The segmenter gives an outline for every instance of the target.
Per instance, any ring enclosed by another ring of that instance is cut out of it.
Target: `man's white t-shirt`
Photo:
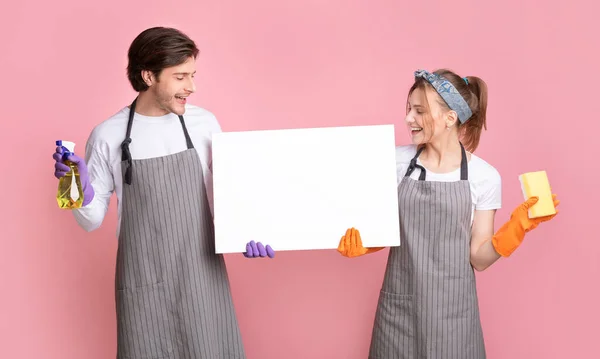
[[[472,219],[475,210],[493,210],[501,208],[501,177],[498,171],[488,163],[476,155],[472,154],[468,164],[468,180],[470,185],[472,202]],[[417,145],[396,146],[396,162],[398,185],[405,175],[411,160],[416,155],[417,149]],[[436,181],[451,182],[460,180],[460,168],[448,173],[436,173],[429,170],[417,159],[418,164],[426,168],[426,181]],[[417,180],[421,171],[417,168],[410,177]]]
[[[118,205],[118,218],[117,235],[120,230],[121,206],[122,192],[124,184],[121,166],[122,158],[121,145],[125,138],[129,114],[129,107],[124,107],[118,112],[95,127],[91,133],[86,145],[85,158],[89,173],[91,184],[95,192],[95,197],[87,206],[72,211],[79,225],[87,231],[96,230],[102,223],[108,208],[112,194],[116,194]],[[187,150],[187,144],[181,123],[178,116],[172,113],[163,116],[153,117],[146,116],[135,113],[131,134],[132,141],[129,146],[133,160],[166,156]],[[212,134],[222,131],[215,116],[210,112],[204,109],[187,103],[184,118],[185,124],[201,164],[210,207],[213,208],[212,185]]]

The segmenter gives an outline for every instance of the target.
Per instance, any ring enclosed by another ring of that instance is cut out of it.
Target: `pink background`
[[[525,171],[547,169],[554,191],[560,195],[562,213],[553,222],[532,232],[515,255],[478,274],[482,320],[490,359],[597,357],[600,288],[600,245],[597,231],[598,175],[598,75],[598,71],[597,6],[591,1],[550,1],[541,6],[532,1],[450,2],[364,0],[244,1],[111,1],[23,1],[4,4],[1,17],[1,78],[3,173],[2,243],[0,269],[4,276],[0,301],[0,357],[10,359],[107,359],[115,356],[113,281],[115,250],[116,200],[102,228],[90,234],[79,229],[70,213],[58,209],[54,198],[56,187],[51,156],[56,138],[76,140],[80,154],[91,128],[134,98],[125,76],[127,46],[145,28],[157,25],[175,26],[189,33],[201,48],[197,78],[198,92],[191,101],[215,112],[224,130],[239,130],[397,123],[398,145],[409,139],[402,124],[406,94],[416,68],[452,67],[462,75],[478,75],[490,84],[489,121],[478,154],[495,166],[503,176],[504,207],[497,215],[498,228],[522,199],[517,175]],[[388,250],[350,261],[334,251],[281,252],[274,260],[246,260],[240,255],[227,256],[235,303],[249,359],[366,359],[377,298]]]

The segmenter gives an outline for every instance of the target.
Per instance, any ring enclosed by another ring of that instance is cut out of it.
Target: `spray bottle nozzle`
[[[65,160],[72,154],[74,154],[74,151],[75,143],[68,141],[57,140],[56,142],[56,146],[60,146],[63,152],[62,159]]]

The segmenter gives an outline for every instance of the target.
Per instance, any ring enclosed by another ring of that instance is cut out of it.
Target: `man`
[[[188,104],[188,97],[196,90],[194,82],[195,64],[199,50],[190,38],[176,29],[156,27],[143,31],[131,44],[128,54],[128,79],[139,96],[131,104],[94,128],[86,146],[85,160],[73,155],[66,157],[78,166],[84,197],[83,207],[73,210],[77,223],[90,232],[100,227],[108,208],[111,195],[117,192],[119,223],[117,231],[119,242],[116,265],[117,358],[186,358],[205,359],[246,358],[232,302],[229,284],[223,257],[215,254],[212,206],[211,135],[221,130],[215,116],[207,110]],[[274,257],[274,250],[253,241],[246,246],[245,257]],[[60,178],[70,169],[63,163],[61,146],[55,152],[55,177]]]

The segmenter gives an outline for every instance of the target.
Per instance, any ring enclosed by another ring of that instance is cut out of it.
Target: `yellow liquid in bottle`
[[[63,162],[72,169],[64,177],[60,178],[57,193],[57,202],[60,209],[74,209],[82,207],[83,199],[83,191],[77,166],[68,160]]]

